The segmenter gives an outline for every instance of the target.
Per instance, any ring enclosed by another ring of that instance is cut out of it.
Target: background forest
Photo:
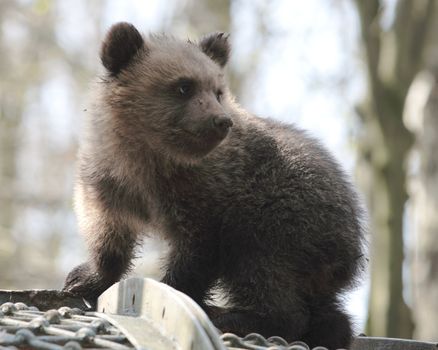
[[[72,205],[72,192],[78,135],[91,81],[101,71],[98,54],[101,39],[111,24],[121,20],[132,22],[142,31],[166,31],[183,38],[196,38],[203,34],[218,30],[232,33],[233,56],[227,72],[232,89],[243,106],[257,114],[274,117],[307,129],[325,143],[352,176],[362,192],[370,216],[370,267],[362,288],[347,297],[359,329],[369,335],[438,340],[438,168],[438,35],[438,6],[436,0],[223,0],[184,1],[172,0],[94,0],[0,0],[0,289],[37,288],[61,288],[66,272],[86,258],[86,250],[77,230]],[[157,276],[161,245],[156,241],[145,246],[145,257],[138,260],[135,274]]]

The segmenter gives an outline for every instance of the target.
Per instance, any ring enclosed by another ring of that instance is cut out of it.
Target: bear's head
[[[222,33],[214,33],[203,38],[197,43],[183,41],[164,35],[151,35],[144,38],[134,26],[128,23],[117,23],[110,28],[102,45],[100,55],[102,63],[106,70],[106,74],[102,81],[105,101],[110,109],[111,116],[114,120],[114,128],[116,133],[134,146],[144,145],[156,152],[190,162],[201,158],[213,150],[225,139],[233,124],[232,117],[232,98],[225,84],[223,69],[229,58],[230,48],[228,37]]]

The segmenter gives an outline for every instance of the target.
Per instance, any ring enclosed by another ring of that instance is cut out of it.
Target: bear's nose
[[[233,124],[232,119],[226,116],[214,116],[213,119],[213,125],[218,128],[223,130],[227,130],[231,127],[232,127]]]

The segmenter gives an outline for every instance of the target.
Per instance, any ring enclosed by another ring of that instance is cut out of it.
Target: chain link
[[[28,348],[44,350],[79,350],[85,348],[91,348],[122,350],[135,349],[127,340],[123,333],[93,312],[85,312],[76,308],[63,307],[43,312],[34,307],[21,303],[13,303],[9,302],[0,305],[0,349],[15,350],[19,348]]]
[[[260,335],[261,334],[253,333],[249,334],[242,338],[235,335],[231,333],[226,333],[221,335],[221,339],[228,348],[234,350],[310,350],[309,346],[303,342],[299,341],[296,341],[288,344],[287,341],[280,337],[276,336],[271,337],[267,339]],[[319,346],[312,349],[313,350],[329,350],[324,347]]]

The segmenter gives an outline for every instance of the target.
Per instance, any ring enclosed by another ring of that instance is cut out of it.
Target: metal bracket
[[[123,330],[128,339],[138,348],[149,348],[160,349],[154,339],[154,347],[150,346],[153,337],[147,335],[144,327],[131,328],[133,321],[128,316],[135,316],[139,318],[138,322],[147,324],[149,329],[154,328],[159,335],[157,339],[167,340],[166,346],[161,349],[169,349],[169,340],[175,348],[191,350],[227,350],[219,336],[219,333],[202,309],[191,299],[182,293],[164,284],[151,279],[131,278],[113,285],[98,298],[97,311],[102,313],[103,317]]]

